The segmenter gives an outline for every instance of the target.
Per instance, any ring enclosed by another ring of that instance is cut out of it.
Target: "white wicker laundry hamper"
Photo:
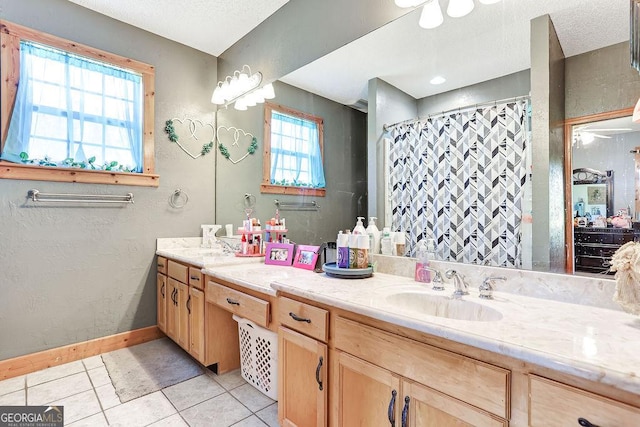
[[[277,368],[278,362],[278,347],[277,334],[267,329],[261,327],[249,320],[233,315],[233,319],[238,323],[241,366],[241,375],[245,380],[267,396],[273,400],[277,400],[278,386]]]

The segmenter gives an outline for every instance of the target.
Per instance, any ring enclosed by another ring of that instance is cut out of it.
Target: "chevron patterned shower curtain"
[[[435,239],[437,259],[494,266],[520,267],[522,262],[521,226],[523,191],[527,173],[525,159],[527,140],[526,118],[528,99],[449,113],[408,124],[396,125],[392,130],[388,156],[389,187],[393,230],[406,232],[409,256],[415,256],[416,244],[423,239]]]

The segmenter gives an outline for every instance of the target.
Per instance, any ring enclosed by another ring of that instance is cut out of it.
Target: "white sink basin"
[[[463,299],[455,299],[445,296],[439,296],[417,291],[406,291],[393,294],[386,297],[386,303],[393,305],[397,312],[411,311],[414,314],[419,314],[466,321],[497,321],[502,319],[502,315],[499,311],[481,304]]]

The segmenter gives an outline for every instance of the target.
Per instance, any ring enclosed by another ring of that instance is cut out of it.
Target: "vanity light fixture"
[[[238,110],[246,110],[248,106],[254,106],[258,103],[262,103],[266,99],[271,99],[275,97],[275,93],[271,83],[261,87],[263,75],[259,72],[253,73],[248,65],[243,65],[242,69],[234,71],[233,76],[228,76],[217,84],[212,95],[211,102],[215,104],[227,106],[234,102],[234,108]]]
[[[430,80],[430,84],[434,85],[438,85],[443,83],[447,81],[446,80],[444,77],[440,76],[436,76]]]
[[[474,8],[474,4],[473,0],[450,0],[447,9],[447,14],[453,18],[457,18],[465,16],[471,12]]]

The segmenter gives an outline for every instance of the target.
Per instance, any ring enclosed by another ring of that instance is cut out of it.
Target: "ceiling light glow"
[[[436,76],[430,80],[430,83],[434,85],[438,85],[443,83],[447,81],[446,80],[444,77],[440,76]]]

